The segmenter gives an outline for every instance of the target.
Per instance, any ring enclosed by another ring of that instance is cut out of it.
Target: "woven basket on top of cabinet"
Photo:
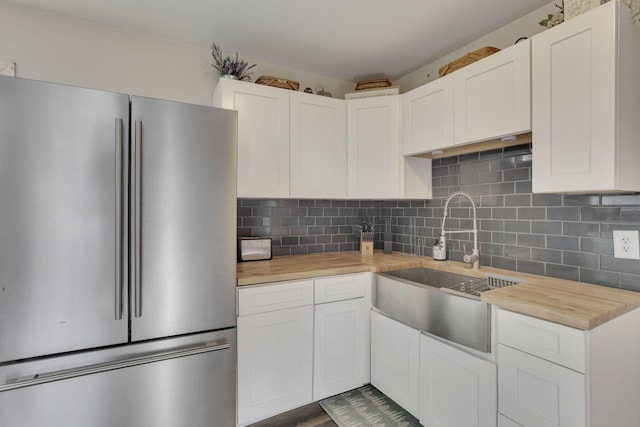
[[[451,73],[457,70],[473,63],[479,60],[489,56],[501,50],[494,47],[486,46],[475,51],[471,52],[466,55],[459,58],[443,66],[439,70],[439,74],[441,77]]]
[[[291,90],[298,91],[299,89],[300,83],[296,81],[288,79],[270,76],[266,76],[262,75],[255,82],[255,83],[274,87]]]

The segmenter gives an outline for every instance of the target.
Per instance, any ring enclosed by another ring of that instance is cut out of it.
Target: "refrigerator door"
[[[0,362],[126,342],[128,337],[127,310],[123,303],[127,300],[126,265],[126,219],[120,212],[126,208],[126,177],[129,97],[125,95],[40,82],[11,77],[0,77],[0,344]]]
[[[132,139],[131,260],[132,340],[135,341],[235,326],[236,246],[236,152],[237,113],[233,111],[132,96]]]
[[[111,350],[90,352],[89,354],[66,356],[55,359],[0,367],[0,426],[31,427],[53,426],[76,427],[174,427],[178,426],[201,427],[235,427],[235,387],[236,329],[232,328],[214,333],[192,335],[187,338],[162,340],[136,345],[130,345]],[[68,368],[78,363],[80,359],[85,359],[82,367]]]

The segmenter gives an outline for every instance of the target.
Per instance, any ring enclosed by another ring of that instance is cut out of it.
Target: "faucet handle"
[[[464,254],[463,257],[463,261],[470,264],[474,263],[479,260],[479,255],[475,249],[471,253],[467,253],[466,248],[466,246],[463,242],[463,250]]]

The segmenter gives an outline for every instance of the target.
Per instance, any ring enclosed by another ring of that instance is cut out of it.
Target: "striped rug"
[[[339,427],[420,427],[421,425],[417,419],[370,384],[360,388],[325,399],[320,402],[320,406],[326,411]]]

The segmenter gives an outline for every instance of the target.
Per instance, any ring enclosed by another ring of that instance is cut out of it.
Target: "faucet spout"
[[[464,232],[464,230],[452,230],[447,232],[445,228],[445,223],[447,216],[448,205],[453,198],[460,196],[468,199],[472,205],[473,225],[473,249],[471,254],[467,254],[465,249],[465,254],[463,258],[464,262],[471,264],[473,269],[480,269],[478,239],[477,216],[475,203],[469,194],[465,192],[459,191],[451,194],[446,200],[444,208],[444,215],[443,215],[441,235],[444,236],[448,233],[449,234]]]

